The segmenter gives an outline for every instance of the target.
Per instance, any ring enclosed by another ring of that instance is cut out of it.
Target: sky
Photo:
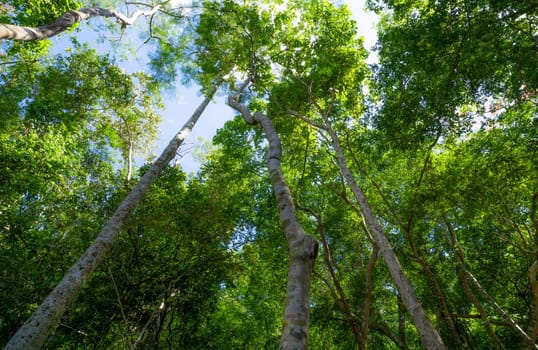
[[[185,87],[178,84],[174,92],[163,94],[165,107],[161,114],[162,120],[159,137],[155,145],[154,153],[158,156],[182,126],[203,99],[197,86]],[[225,104],[225,97],[221,96],[214,99],[203,114],[191,134],[184,143],[178,153],[183,156],[178,162],[187,173],[195,172],[199,169],[200,163],[196,158],[194,150],[212,139],[217,129],[223,126],[226,121],[231,119],[235,114],[233,110]],[[376,32],[375,27],[377,19],[376,14],[364,12],[365,0],[346,0],[341,2],[347,4],[353,14],[353,18],[357,23],[358,34],[364,37],[365,48],[371,49],[376,41]],[[90,27],[80,24],[80,31],[76,36],[83,42],[87,42],[92,47],[96,47],[100,50],[107,50],[107,44],[96,44],[95,34]],[[67,36],[60,36],[53,39],[53,53],[60,53],[72,46]],[[126,71],[146,70],[143,60],[128,60],[121,64]],[[375,62],[375,55],[371,55],[367,62]],[[129,29],[127,27],[126,36]]]

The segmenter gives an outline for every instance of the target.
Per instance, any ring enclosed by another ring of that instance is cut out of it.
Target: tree
[[[107,198],[118,185],[118,177],[114,174],[111,163],[114,151],[122,148],[124,141],[116,128],[117,124],[131,127],[139,123],[146,125],[149,133],[137,136],[136,142],[151,143],[153,135],[151,131],[158,122],[154,109],[158,104],[158,96],[150,96],[145,92],[135,97],[135,78],[120,71],[106,58],[96,56],[95,52],[81,47],[79,52],[67,58],[57,57],[43,64],[23,62],[2,73],[2,105],[6,107],[4,116],[0,150],[2,167],[0,209],[2,213],[2,255],[14,257],[5,261],[5,273],[10,276],[2,286],[4,294],[15,287],[18,277],[30,292],[24,297],[7,300],[3,303],[6,318],[13,318],[21,322],[23,317],[27,317],[35,298],[44,297],[43,290],[51,287],[52,280],[65,268],[64,261],[69,264],[93,236],[92,230],[102,222],[91,215],[91,211],[105,215],[107,208]],[[129,121],[121,120],[123,109],[140,112]],[[50,274],[36,279],[30,277],[43,275],[40,267],[50,266]],[[8,325],[4,339],[14,331],[12,322],[4,322]],[[139,82],[148,93],[152,90],[142,82],[142,74]],[[146,102],[139,105],[138,97]],[[8,270],[20,272],[12,275]],[[106,75],[110,80],[99,79]],[[32,82],[25,86],[21,81]]]
[[[55,21],[42,27],[28,27],[6,24],[0,24],[0,39],[25,40],[42,40],[58,34],[70,28],[77,23],[92,17],[112,17],[121,22],[122,26],[132,25],[139,16],[152,16],[161,6],[157,6],[149,11],[136,11],[131,17],[127,17],[116,10],[112,10],[100,8],[93,8],[77,10],[72,10],[64,13]]]
[[[154,348],[171,346],[185,348],[199,348],[205,345],[205,316],[213,311],[223,282],[227,284],[236,269],[237,262],[226,246],[234,229],[237,211],[228,210],[223,200],[218,200],[218,187],[195,178],[187,180],[186,175],[177,167],[166,166],[157,181],[150,188],[146,197],[135,210],[111,249],[113,258],[107,261],[96,270],[60,325],[47,342],[49,347],[76,348],[83,347],[106,348],[117,347],[140,348]],[[122,193],[117,193],[117,200],[121,200]],[[147,166],[139,170],[142,175]]]
[[[96,239],[66,274],[61,281],[47,297],[40,306],[11,339],[6,347],[10,349],[40,348],[46,340],[51,331],[57,326],[63,314],[79,293],[83,285],[87,281],[91,274],[110,252],[111,246],[128,217],[144,196],[149,187],[155,180],[162,170],[174,157],[178,148],[189,133],[211,99],[212,95],[206,98],[170,143],[161,155],[142,177],[137,184],[125,198],[105,225]]]

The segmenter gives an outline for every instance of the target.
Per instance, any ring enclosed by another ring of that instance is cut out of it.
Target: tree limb
[[[52,37],[66,30],[75,24],[93,17],[111,17],[115,18],[124,26],[132,25],[140,16],[150,16],[160,9],[160,4],[147,11],[136,10],[130,18],[116,10],[105,9],[101,8],[91,8],[68,11],[61,16],[55,21],[47,25],[38,27],[30,27],[7,24],[0,24],[0,39],[21,40],[27,41],[42,40]]]

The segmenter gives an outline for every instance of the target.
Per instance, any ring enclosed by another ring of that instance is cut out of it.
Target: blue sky
[[[162,113],[162,123],[159,138],[155,145],[154,153],[158,155],[164,148],[203,99],[199,94],[197,86],[185,87],[178,83],[173,94],[168,93],[164,96],[165,107]],[[193,150],[212,138],[218,128],[222,127],[225,122],[233,117],[234,113],[225,103],[225,97],[218,97],[209,105],[191,134],[182,147],[180,154],[184,155],[179,164],[188,172],[195,172],[199,167],[199,162],[195,159]],[[357,22],[359,35],[365,37],[365,48],[371,49],[376,41],[376,33],[375,29],[376,19],[375,13],[364,13],[364,0],[347,0],[342,2],[347,4],[353,13],[353,17]],[[80,32],[76,34],[80,40],[101,51],[110,50],[110,46],[105,43],[100,44],[96,42],[96,34],[87,24],[80,24]],[[146,70],[143,54],[140,59],[130,59],[120,64],[127,71]],[[61,52],[72,45],[67,36],[60,36],[53,39],[53,52]],[[371,55],[369,62],[375,61],[375,55]],[[129,35],[129,28],[126,28],[125,36]],[[100,19],[93,19],[90,21],[103,21]],[[139,42],[134,45],[140,46]],[[113,36],[117,39],[117,35]]]

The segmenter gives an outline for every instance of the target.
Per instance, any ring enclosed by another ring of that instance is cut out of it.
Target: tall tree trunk
[[[456,326],[456,322],[449,309],[449,306],[440,283],[433,270],[420,251],[416,248],[412,234],[412,230],[414,221],[414,206],[416,202],[418,191],[423,181],[426,170],[430,161],[430,158],[433,147],[437,144],[438,138],[428,147],[428,153],[424,161],[413,197],[411,203],[407,224],[404,224],[400,217],[393,208],[391,204],[384,194],[379,185],[372,178],[370,180],[378,193],[382,198],[389,211],[396,221],[401,230],[405,235],[408,241],[408,245],[412,254],[414,259],[418,262],[427,277],[438,300],[440,308],[440,318],[437,319],[445,322],[452,334],[453,341],[457,342],[459,349],[470,349],[464,330],[460,332]],[[368,179],[368,172],[363,168],[358,160],[353,153],[352,149],[348,146],[347,150],[351,155],[352,164],[357,167],[360,173]],[[400,299],[398,304],[400,308],[401,303]],[[349,145],[349,138],[347,142]]]
[[[148,11],[135,11],[130,18],[115,10],[99,8],[92,8],[68,11],[61,16],[55,21],[47,25],[38,27],[28,27],[6,24],[0,24],[0,39],[23,40],[27,41],[40,40],[52,37],[66,30],[71,27],[76,23],[86,20],[92,17],[111,17],[115,18],[124,26],[130,25],[134,23],[139,16],[149,16],[154,14],[161,6],[156,6]]]
[[[414,324],[417,329],[424,347],[429,350],[436,350],[445,349],[444,343],[416,297],[414,290],[390,244],[363,193],[353,176],[347,165],[346,159],[338,137],[329,121],[326,117],[323,127],[329,135],[333,147],[336,153],[337,162],[347,183],[350,187],[360,207],[361,212],[368,227],[373,236],[393,280],[402,298],[402,300]]]
[[[179,147],[190,133],[193,127],[211,100],[216,91],[216,87],[203,101],[190,118],[172,140],[159,157],[142,177],[137,184],[126,197],[109,220],[93,243],[70,269],[59,283],[22,327],[16,332],[6,346],[4,350],[24,350],[41,349],[50,334],[57,326],[65,312],[78,295],[82,287],[96,268],[109,254],[113,244],[126,219],[141,201],[149,188],[164,168],[174,157]]]
[[[237,95],[229,97],[228,101],[230,106],[239,111],[248,124],[253,125],[260,124],[264,129],[269,146],[269,151],[267,163],[271,182],[276,199],[283,230],[289,246],[290,262],[287,281],[286,302],[279,350],[304,350],[308,348],[309,306],[310,285],[312,269],[318,250],[318,244],[315,238],[306,234],[297,219],[290,190],[285,181],[281,167],[280,160],[282,155],[280,139],[271,120],[264,114],[257,112],[252,116],[246,106],[240,104]]]

